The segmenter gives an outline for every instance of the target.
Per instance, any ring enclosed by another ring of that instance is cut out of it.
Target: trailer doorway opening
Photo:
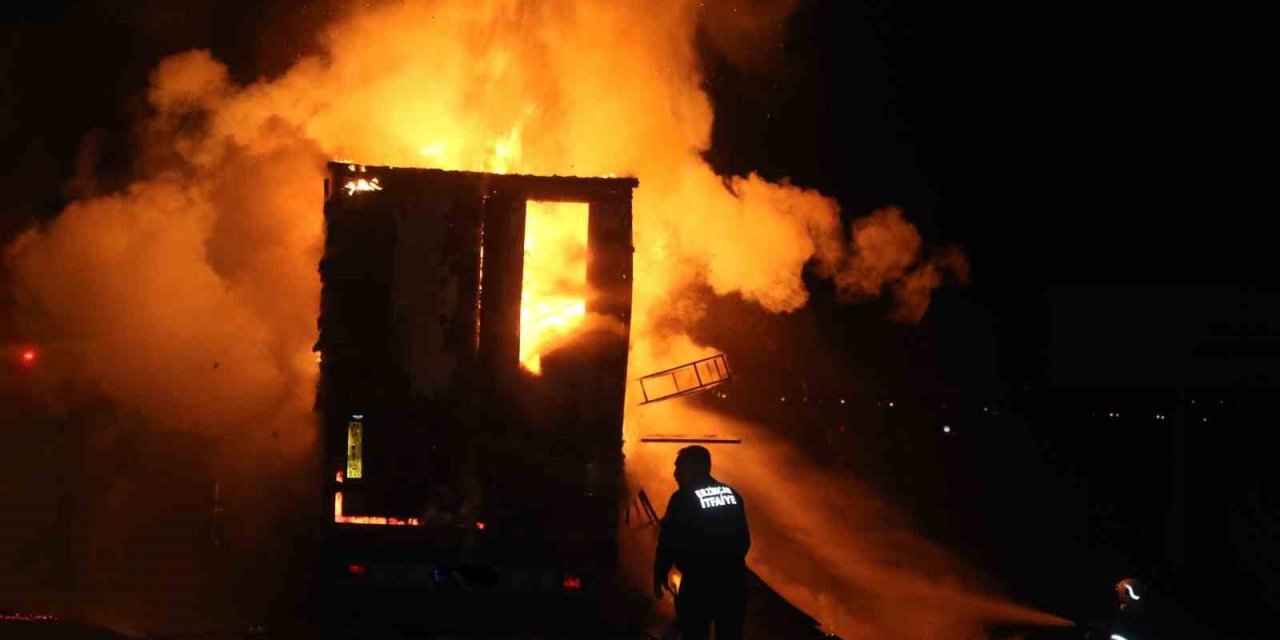
[[[579,202],[551,202],[528,200],[525,209],[524,253],[521,296],[519,359],[522,367],[533,374],[541,374],[541,356],[561,346],[584,323],[588,290],[587,262],[589,204]]]

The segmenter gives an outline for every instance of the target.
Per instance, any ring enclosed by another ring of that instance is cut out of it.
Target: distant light
[[[1110,639],[1113,640],[1127,640],[1125,637],[1118,634],[1111,634]]]
[[[983,410],[984,414],[985,413],[989,411],[989,409],[988,407],[984,407]]]
[[[351,419],[357,420],[361,420],[364,418],[363,414],[353,414]]]
[[[1205,423],[1209,422],[1208,421],[1207,417],[1206,417],[1201,420]]]
[[[1128,592],[1131,598],[1135,600],[1140,600],[1140,597],[1136,593],[1133,588],[1131,584],[1125,584],[1124,586]]]
[[[343,483],[345,479],[343,471],[340,470],[336,472],[336,476],[335,478],[337,483]]]
[[[368,574],[368,569],[366,565],[360,564],[350,564],[348,567],[348,574],[355,576],[357,575],[362,576]]]
[[[888,404],[889,407],[891,408],[895,406],[894,402],[890,401]]]
[[[839,403],[843,405],[844,404],[847,402],[843,398],[839,400]]]
[[[950,433],[951,431],[951,427],[949,426],[943,426],[943,429],[942,429],[944,433]]]
[[[580,577],[569,575],[564,576],[563,584],[564,588],[570,590],[580,590],[582,586],[581,579]]]
[[[28,348],[21,352],[20,359],[25,366],[30,366],[34,364],[38,357],[37,350]]]
[[[786,398],[785,397],[781,397],[780,400],[785,403],[786,402]]]
[[[474,524],[478,530],[485,530],[486,528],[486,524],[482,521],[478,521]]]

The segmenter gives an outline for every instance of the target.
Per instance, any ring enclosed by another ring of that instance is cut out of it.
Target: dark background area
[[[732,299],[715,301],[703,332],[733,355],[743,395],[839,398],[853,390],[863,423],[883,425],[863,458],[901,464],[875,477],[890,493],[912,497],[922,526],[948,543],[963,544],[1011,590],[1047,610],[1085,617],[1107,606],[1111,584],[1130,571],[1160,577],[1197,618],[1241,630],[1276,601],[1274,557],[1260,551],[1274,532],[1263,518],[1274,483],[1261,442],[1273,419],[1269,398],[1280,363],[1280,291],[1264,221],[1268,201],[1248,197],[1258,172],[1228,170],[1231,142],[1249,139],[1249,92],[1240,85],[1252,40],[1227,16],[1118,9],[1113,4],[938,3],[827,0],[802,3],[780,48],[746,68],[713,58],[706,69],[717,120],[708,160],[722,173],[758,172],[771,180],[786,177],[839,199],[847,220],[896,203],[932,245],[962,246],[974,264],[971,285],[941,289],[920,326],[886,322],[887,302],[841,305],[830,284],[810,277],[813,303],[802,312],[771,318]],[[73,197],[120,187],[130,175],[131,124],[144,114],[147,75],[164,54],[207,47],[242,80],[278,73],[314,46],[313,33],[342,2],[231,4],[203,0],[188,2],[82,0],[6,6],[0,35],[0,243],[34,220],[51,218]],[[5,276],[0,270],[0,342],[21,341],[6,310]],[[870,419],[891,398],[914,412],[912,418]],[[957,438],[939,439],[938,425],[957,421]],[[780,423],[831,426],[834,415]],[[1222,403],[1209,428],[1201,411],[1214,400]],[[1178,504],[1185,506],[1181,528],[1169,524]],[[1174,554],[1176,531],[1183,531],[1184,549]],[[741,406],[733,410],[759,416],[764,409]]]

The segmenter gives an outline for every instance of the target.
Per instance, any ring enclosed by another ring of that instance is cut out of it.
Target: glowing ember
[[[348,516],[343,514],[343,493],[339,491],[334,493],[334,522],[341,524],[376,525],[383,526],[422,526],[420,518],[398,518],[383,516]]]
[[[357,192],[362,192],[381,191],[382,187],[377,178],[367,179],[361,178],[359,179],[347,181],[344,188],[346,189],[349,196],[353,195]]]
[[[421,526],[421,521],[417,518],[400,519],[391,517],[381,516],[340,516],[335,518],[335,522],[343,524],[375,525],[382,526]]]
[[[0,622],[50,622],[58,620],[56,616],[49,614],[19,613],[0,613]]]
[[[525,246],[521,310],[519,359],[525,369],[535,374],[541,374],[541,356],[559,346],[582,325],[585,318],[587,233],[589,206],[583,203],[530,202],[526,203]]]

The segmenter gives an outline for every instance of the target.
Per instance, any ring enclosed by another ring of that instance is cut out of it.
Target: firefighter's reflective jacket
[[[705,480],[672,493],[662,524],[655,563],[655,576],[665,576],[673,564],[683,573],[688,574],[720,568],[741,567],[751,544],[742,497],[730,487],[708,476]]]

